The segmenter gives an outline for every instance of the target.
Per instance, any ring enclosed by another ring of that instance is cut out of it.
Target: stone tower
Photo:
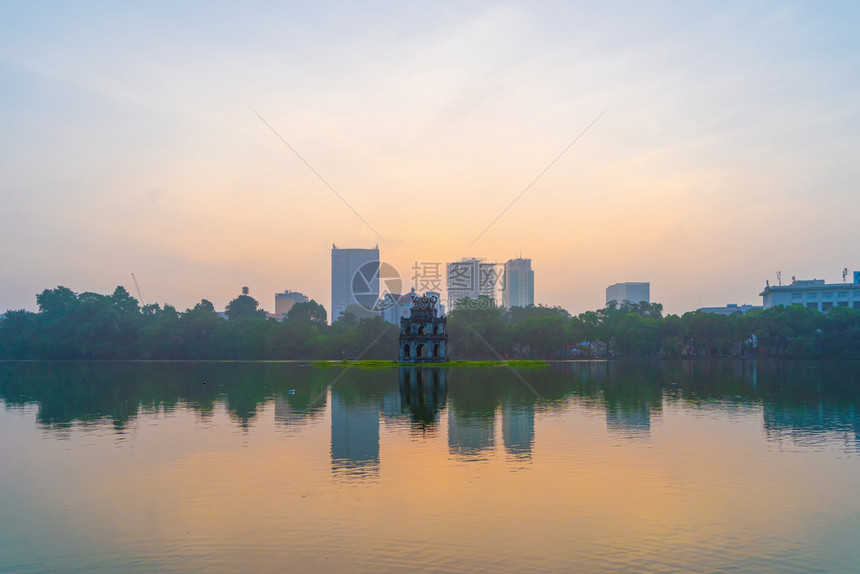
[[[447,318],[438,316],[437,301],[435,296],[426,296],[413,298],[409,318],[400,318],[401,332],[399,338],[399,361],[406,363],[435,363],[448,361],[448,343]]]

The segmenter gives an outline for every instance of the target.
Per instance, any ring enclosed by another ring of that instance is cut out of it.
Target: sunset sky
[[[182,310],[207,297],[219,310],[245,286],[271,312],[276,291],[300,290],[330,308],[330,247],[374,247],[409,280],[413,262],[446,262],[473,255],[501,262],[520,254],[533,260],[536,303],[562,306],[575,313],[604,306],[605,286],[622,281],[651,281],[651,297],[673,314],[728,303],[760,304],[765,280],[815,277],[840,282],[843,267],[860,270],[860,3],[333,2],[321,3],[243,2],[41,2],[5,0],[0,7],[0,309],[36,309],[35,294],[57,286],[106,293],[123,284],[135,296],[134,272],[146,303],[170,303]],[[473,245],[469,244],[604,110],[597,122]],[[368,224],[364,224],[260,119],[259,113]]]

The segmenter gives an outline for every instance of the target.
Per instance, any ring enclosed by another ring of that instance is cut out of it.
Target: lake
[[[274,362],[0,362],[0,571],[27,572],[277,571],[362,572],[390,571],[667,572],[856,572],[860,553],[860,363],[795,361],[625,361],[556,362],[545,368],[363,369]]]

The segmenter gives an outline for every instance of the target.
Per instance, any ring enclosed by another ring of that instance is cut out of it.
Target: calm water
[[[287,363],[0,363],[0,571],[447,571],[854,572],[860,565],[860,364],[831,362],[615,362],[562,363],[540,370],[458,369],[438,371],[331,369]]]

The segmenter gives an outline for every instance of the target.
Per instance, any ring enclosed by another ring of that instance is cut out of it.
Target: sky
[[[811,278],[841,281],[843,267],[860,270],[860,161],[860,4],[845,2],[506,2],[42,2],[1,0],[0,22],[0,309],[37,309],[36,293],[59,286],[108,294],[120,284],[147,303],[169,303],[183,311],[206,297],[220,310],[246,286],[264,308],[274,311],[274,293],[296,289],[330,308],[331,247],[380,247],[381,258],[395,266],[409,284],[415,262],[451,262],[468,255],[501,262],[519,255],[533,259],[536,302],[579,313],[604,306],[606,286],[623,281],[650,281],[651,298],[671,314],[730,303],[760,304],[765,281]]]

